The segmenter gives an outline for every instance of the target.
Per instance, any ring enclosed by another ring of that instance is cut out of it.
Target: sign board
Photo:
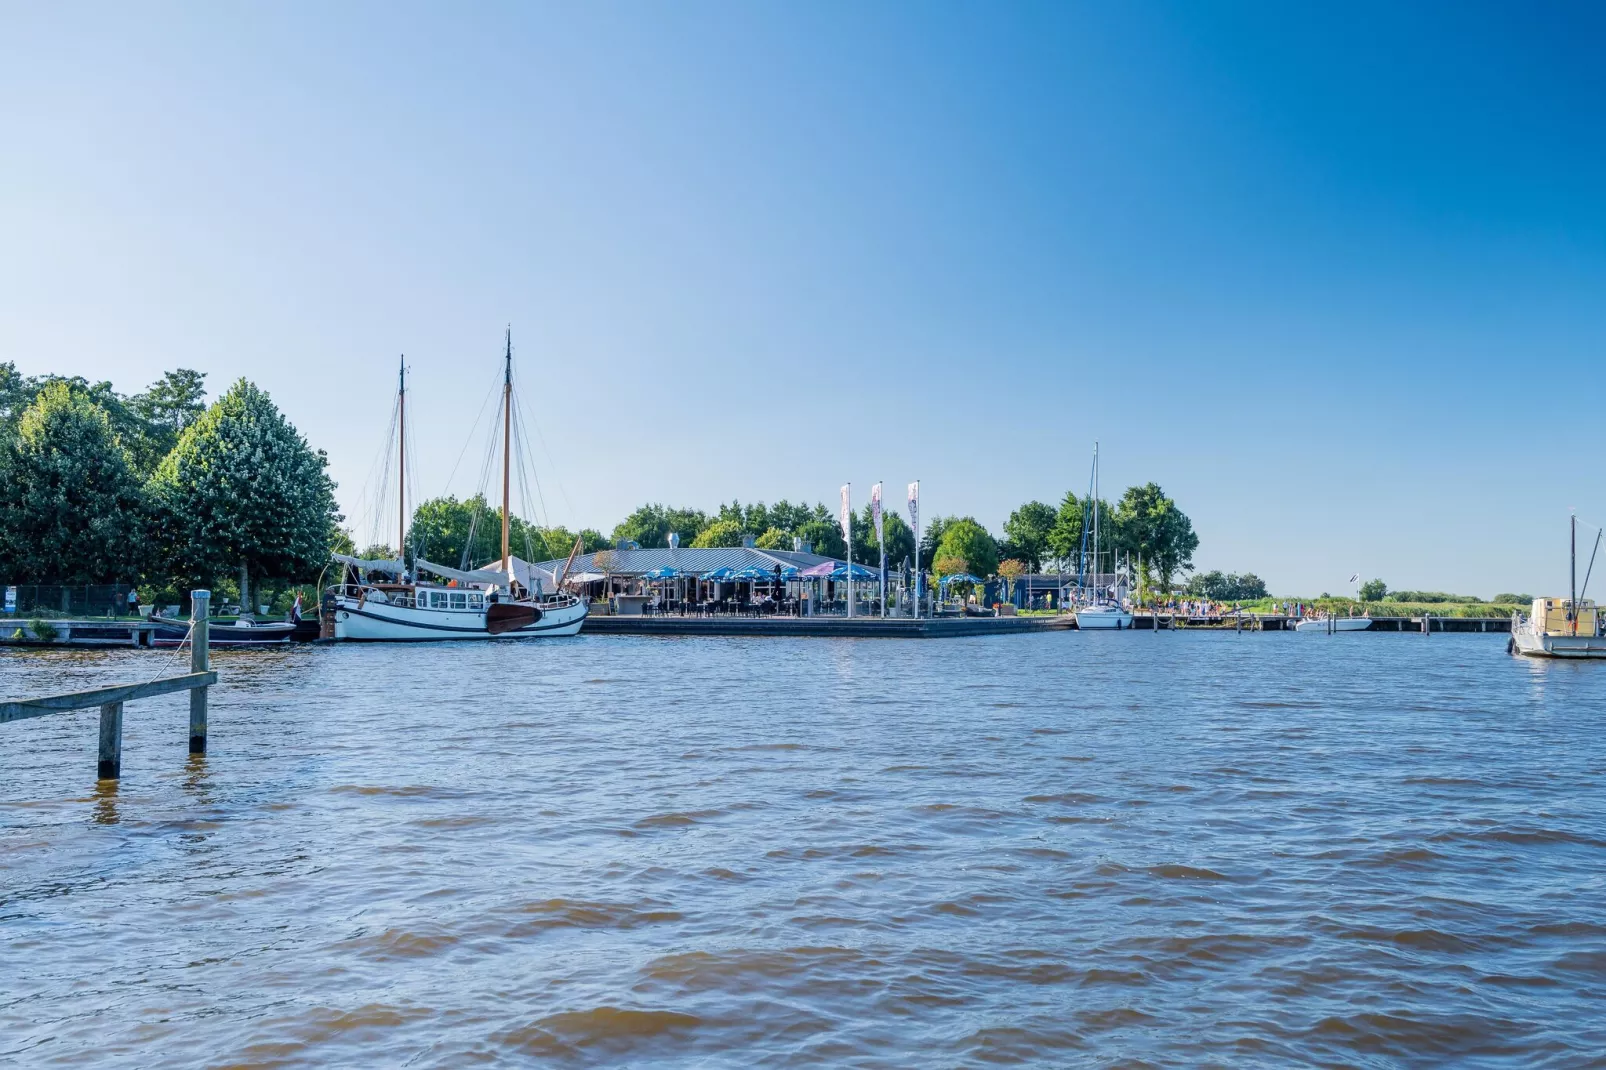
[[[17,607],[17,586],[7,586],[5,592],[5,601],[4,606],[6,614],[15,614]]]

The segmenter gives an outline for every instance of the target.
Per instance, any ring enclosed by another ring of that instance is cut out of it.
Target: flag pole
[[[847,552],[847,615],[850,620],[853,616],[854,600],[854,580],[852,570],[853,562],[851,526],[851,481],[843,486],[842,516]]]

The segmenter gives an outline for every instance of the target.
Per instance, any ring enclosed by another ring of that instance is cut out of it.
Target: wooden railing
[[[125,702],[183,691],[190,692],[189,753],[205,753],[208,727],[208,688],[218,682],[218,674],[209,668],[208,616],[210,591],[194,591],[192,596],[191,639],[191,671],[187,674],[139,683],[115,685],[78,692],[0,702],[0,723],[95,707],[101,708],[97,775],[102,779],[117,779],[120,775],[123,710]]]

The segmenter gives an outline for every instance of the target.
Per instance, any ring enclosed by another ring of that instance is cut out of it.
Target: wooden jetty
[[[735,616],[684,617],[672,616],[598,616],[588,617],[581,634],[677,636],[771,636],[881,638],[933,638],[1024,633],[1074,629],[1074,619],[1068,615],[1047,617],[974,617],[900,618],[816,616],[793,617],[775,616],[751,617]]]
[[[1174,630],[1293,631],[1301,618],[1278,614],[1254,614],[1199,616],[1163,612],[1134,614],[1133,630]],[[1428,615],[1373,617],[1364,632],[1465,633],[1510,633],[1510,618],[1496,616],[1482,617],[1457,617]]]
[[[192,595],[191,642],[191,666],[188,674],[138,683],[115,685],[85,691],[0,702],[0,723],[95,707],[100,708],[98,763],[97,770],[99,779],[120,778],[123,708],[126,702],[182,691],[190,692],[189,753],[198,754],[206,751],[208,728],[208,688],[218,682],[218,674],[209,668],[208,614],[210,591],[194,591]]]

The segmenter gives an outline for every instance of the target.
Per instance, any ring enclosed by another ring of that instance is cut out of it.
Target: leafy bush
[[[1262,599],[1268,594],[1264,581],[1254,574],[1224,574],[1219,571],[1214,570],[1191,577],[1185,592],[1192,597],[1209,599],[1213,601],[1240,601]]]
[[[1382,601],[1388,592],[1385,582],[1380,579],[1372,579],[1360,584],[1359,595],[1363,601]]]

